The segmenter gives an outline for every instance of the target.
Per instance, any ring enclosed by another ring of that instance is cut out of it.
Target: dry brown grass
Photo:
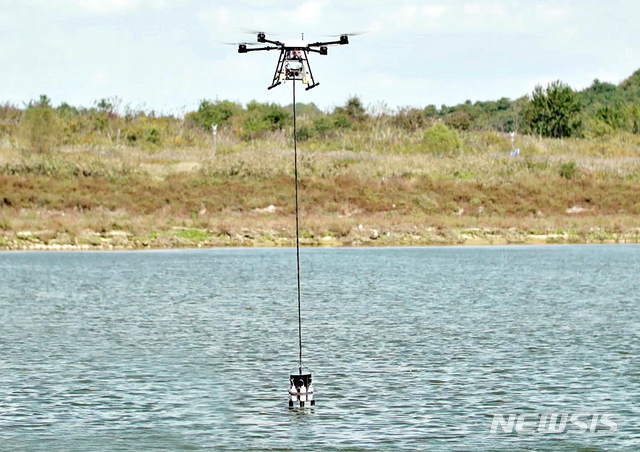
[[[520,138],[521,157],[509,158],[507,137],[495,134],[481,133],[464,136],[464,151],[459,157],[442,157],[413,153],[368,152],[352,150],[321,151],[310,142],[302,145],[300,159],[302,225],[307,243],[317,244],[328,237],[346,244],[370,243],[373,229],[381,237],[375,243],[401,244],[422,243],[458,243],[468,236],[490,237],[495,233],[517,244],[521,236],[562,235],[564,241],[608,240],[633,235],[640,224],[640,163],[637,137],[623,137],[601,144],[576,140],[541,140],[531,137]],[[215,157],[208,148],[162,149],[154,151],[132,148],[64,148],[50,154],[30,155],[17,150],[5,141],[0,145],[0,247],[15,242],[18,232],[31,231],[40,243],[82,240],[96,246],[113,231],[124,231],[135,246],[184,246],[196,244],[290,244],[293,233],[293,151],[286,146],[286,136],[275,136],[272,141],[253,143],[240,147],[228,137]],[[411,134],[395,136],[393,130],[381,130],[369,145],[413,139]],[[561,176],[561,165],[574,161],[578,170],[571,180]],[[272,204],[276,212],[262,211]],[[365,139],[356,134],[344,139]],[[579,207],[578,212],[568,213],[570,207]]]

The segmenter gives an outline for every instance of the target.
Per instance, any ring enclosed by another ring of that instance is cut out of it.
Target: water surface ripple
[[[227,249],[188,251],[84,253],[0,253],[0,449],[5,450],[334,450],[619,450],[640,449],[640,308],[640,246],[530,247],[302,250],[303,329],[306,363],[314,372],[318,404],[314,410],[288,411],[286,397],[288,374],[297,360],[297,317],[294,249]],[[617,432],[516,435],[489,433],[493,413],[612,413],[618,416]]]

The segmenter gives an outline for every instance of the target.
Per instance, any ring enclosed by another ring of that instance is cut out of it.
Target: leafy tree
[[[617,130],[626,128],[627,118],[625,108],[619,105],[610,106],[606,105],[598,109],[596,113],[596,118],[604,122],[604,123]]]
[[[343,115],[347,117],[349,121],[354,122],[363,122],[366,118],[366,110],[362,102],[358,96],[352,96],[347,100],[346,104],[342,107],[336,107],[333,112],[333,115],[337,117]]]
[[[595,79],[591,86],[590,86],[581,92],[582,99],[585,106],[597,105],[601,105],[614,102],[619,95],[617,86],[612,84]]]
[[[511,102],[509,98],[504,97],[497,101],[497,109],[500,111],[506,110],[510,109],[511,105]]]
[[[50,108],[52,107],[51,100],[48,96],[43,94],[44,95],[40,95],[38,100],[31,100],[27,105],[27,109],[38,108]]]
[[[292,111],[275,103],[265,103],[263,104],[252,100],[247,106],[247,112],[255,114],[265,124],[265,128],[271,130],[277,130],[286,127],[290,122],[292,115]]]
[[[202,100],[197,111],[186,115],[186,119],[207,130],[210,130],[212,125],[217,124],[221,125],[226,123],[231,118],[234,116],[239,115],[243,112],[242,106],[227,100],[221,101],[217,100],[214,102],[207,100]]]
[[[69,117],[76,116],[80,114],[80,110],[78,108],[71,105],[65,102],[63,102],[56,109],[59,115],[63,117]]]
[[[536,86],[525,109],[524,115],[526,123],[532,133],[537,133],[543,136],[556,138],[569,137],[575,135],[579,129],[581,124],[580,116],[581,106],[579,96],[567,85],[559,81],[551,82],[545,89],[540,85]]]
[[[439,111],[441,116],[445,116],[448,115],[448,114],[456,111],[456,108],[454,107],[450,107],[444,104],[442,104]]]
[[[267,103],[263,104],[252,100],[247,106],[247,111],[244,117],[242,125],[243,130],[242,135],[244,139],[252,139],[268,131],[272,131],[285,128],[290,122],[292,112],[286,108],[274,103]]]
[[[395,116],[393,118],[393,123],[398,127],[411,131],[417,130],[425,126],[427,122],[427,117],[423,110],[408,107],[399,109]]]
[[[473,122],[473,118],[470,113],[464,110],[459,110],[455,112],[448,115],[445,119],[445,123],[447,126],[457,130],[464,131],[468,131],[472,126]]]
[[[95,106],[98,112],[107,115],[111,118],[115,118],[118,117],[118,109],[122,102],[119,98],[115,97],[111,98],[103,98],[95,102]]]
[[[438,114],[438,110],[436,106],[432,104],[431,104],[424,108],[424,113],[426,117],[431,118],[435,118]]]
[[[619,89],[623,94],[626,100],[638,102],[640,97],[640,69],[633,74],[619,85]]]

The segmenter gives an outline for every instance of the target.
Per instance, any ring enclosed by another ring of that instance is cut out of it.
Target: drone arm
[[[248,46],[240,44],[238,49],[238,53],[246,53],[258,51],[264,51],[277,50],[280,48],[278,47],[270,46],[255,48],[248,48],[246,47]]]
[[[317,42],[309,44],[309,47],[318,47],[323,46],[340,44],[340,41],[333,41],[329,42]]]
[[[309,47],[316,47],[332,45],[344,45],[349,44],[348,36],[346,35],[342,35],[339,40],[335,41],[321,42],[317,42],[310,44],[309,43]]]
[[[276,41],[270,40],[265,38],[258,42],[264,42],[278,46],[282,46],[285,44],[279,41]]]

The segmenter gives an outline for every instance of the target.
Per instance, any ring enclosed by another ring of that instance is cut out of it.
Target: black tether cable
[[[302,376],[302,341],[301,318],[301,293],[300,270],[300,256],[299,233],[299,212],[298,179],[297,146],[296,104],[295,79],[292,80],[293,90],[293,114],[294,136],[294,165],[295,187],[295,204],[296,226],[296,250],[297,272],[297,290],[298,312],[299,346],[299,372]]]

